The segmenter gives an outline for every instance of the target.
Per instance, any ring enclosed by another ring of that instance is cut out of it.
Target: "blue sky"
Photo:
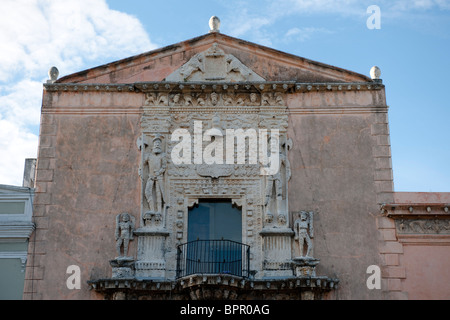
[[[450,73],[450,0],[402,0],[394,1],[318,0],[252,1],[218,0],[201,1],[85,0],[0,0],[0,42],[2,46],[0,53],[0,184],[21,185],[25,157],[36,157],[43,82],[48,78],[47,71],[53,65],[58,67],[61,76],[182,41],[207,33],[209,17],[216,14],[221,20],[220,32],[296,55],[368,75],[373,64],[380,67],[389,107],[392,158],[395,191],[450,192],[450,103],[447,77]],[[381,29],[369,29],[365,23],[371,14],[366,12],[369,5],[377,5],[381,11]]]

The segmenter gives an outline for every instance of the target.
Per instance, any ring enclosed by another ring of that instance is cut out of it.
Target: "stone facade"
[[[381,80],[291,55],[224,35],[216,30],[198,38],[51,81],[44,85],[34,211],[36,230],[30,250],[25,287],[24,299],[215,299],[380,299],[390,296],[386,290],[369,290],[366,285],[367,269],[369,265],[386,265],[386,253],[379,248],[380,221],[391,220],[380,212],[380,205],[394,202],[388,119],[384,87]],[[246,276],[195,273],[185,277],[179,277],[179,245],[188,242],[188,211],[203,200],[227,200],[242,213],[241,242],[250,248]],[[72,290],[66,286],[67,266],[76,265],[80,267],[81,289]],[[261,161],[268,152],[258,152],[262,145],[275,150],[281,170],[267,171],[271,162]],[[247,133],[248,145],[228,136],[237,130]],[[221,163],[220,152],[229,146],[236,157],[229,162],[224,151]],[[181,143],[186,136],[194,149],[189,156]],[[195,143],[202,148],[202,155],[195,152]],[[245,156],[245,162],[239,162],[239,155]]]

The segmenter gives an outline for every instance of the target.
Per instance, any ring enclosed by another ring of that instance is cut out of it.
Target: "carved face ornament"
[[[159,139],[155,139],[154,141],[153,148],[153,152],[156,153],[160,153],[162,152],[161,145],[161,140]]]

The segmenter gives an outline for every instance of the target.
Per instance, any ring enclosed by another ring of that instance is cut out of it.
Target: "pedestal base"
[[[312,276],[316,276],[315,267],[319,264],[320,260],[312,257],[297,257],[293,259],[294,271],[295,276],[297,277]]]
[[[112,260],[110,260],[110,264],[112,268],[112,278],[133,278],[134,276],[134,266],[135,262],[133,257],[117,257],[116,259]]]
[[[138,237],[138,246],[137,259],[135,266],[136,271],[135,274],[136,278],[166,278],[165,253],[166,238],[170,235],[165,229],[146,227],[138,229],[134,232]]]
[[[291,239],[295,232],[288,228],[265,228],[259,233],[263,238],[263,250],[264,254],[263,267],[263,271],[264,277],[287,277],[292,276],[291,255]]]

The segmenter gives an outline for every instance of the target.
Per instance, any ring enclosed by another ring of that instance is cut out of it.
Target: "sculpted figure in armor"
[[[162,139],[158,136],[153,139],[153,145],[152,152],[144,155],[143,164],[148,166],[148,176],[147,181],[145,187],[145,196],[148,203],[151,214],[162,214],[162,206],[164,199],[164,173],[167,166],[167,162],[166,158],[165,153],[162,152]]]

